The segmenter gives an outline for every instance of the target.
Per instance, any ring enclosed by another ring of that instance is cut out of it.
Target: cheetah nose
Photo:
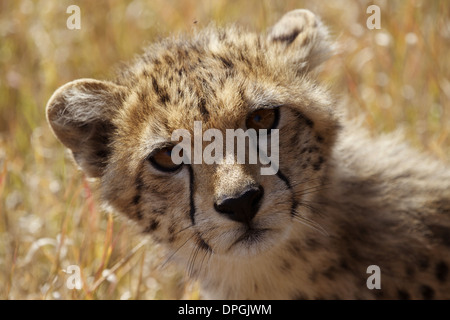
[[[241,193],[235,196],[227,196],[223,197],[219,200],[214,203],[214,207],[216,210],[218,212],[225,215],[232,220],[239,222],[245,223],[249,223],[254,217],[259,209],[261,200],[263,196],[264,191],[262,186],[250,186],[242,191]]]

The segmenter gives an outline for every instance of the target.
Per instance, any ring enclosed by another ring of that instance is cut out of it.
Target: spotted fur
[[[276,298],[283,299],[415,299],[450,298],[450,169],[443,164],[412,150],[393,135],[372,139],[364,130],[340,115],[339,103],[314,78],[314,70],[333,51],[326,29],[318,18],[307,10],[296,10],[288,13],[265,34],[256,34],[235,26],[221,29],[212,26],[194,34],[166,39],[152,45],[113,81],[82,79],[64,85],[54,93],[47,106],[48,121],[55,134],[72,152],[77,163],[89,176],[98,178],[104,201],[117,211],[128,217],[167,249],[168,258],[187,270],[188,275],[199,280],[205,297],[236,299]],[[203,121],[203,130],[214,128],[221,130],[245,128],[245,119],[253,110],[280,106],[280,169],[276,175],[260,176],[260,164],[192,164],[172,173],[158,171],[147,159],[156,146],[170,142],[173,130],[183,128],[193,133],[193,121]],[[265,190],[257,214],[248,225],[235,221],[216,211],[213,204],[221,197],[235,194],[252,185],[261,185]],[[381,269],[381,289],[367,289],[368,265],[378,265]]]

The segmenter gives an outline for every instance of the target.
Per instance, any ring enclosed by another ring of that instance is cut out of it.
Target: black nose
[[[214,205],[215,208],[219,213],[227,215],[229,218],[235,221],[246,223],[250,222],[256,214],[259,208],[261,199],[262,199],[264,191],[262,186],[252,186],[245,189],[239,194],[235,196],[229,197],[225,197],[215,202]]]

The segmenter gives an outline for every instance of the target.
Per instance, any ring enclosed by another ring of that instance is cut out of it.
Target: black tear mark
[[[135,180],[136,191],[136,195],[133,197],[132,202],[132,206],[134,206],[136,211],[135,210],[137,219],[142,221],[143,215],[140,208],[141,193],[143,188],[143,180],[141,176],[142,175],[142,171],[140,169]]]
[[[298,205],[298,203],[296,199],[295,200],[295,195],[290,182],[288,178],[280,171],[282,170],[278,170],[278,171],[276,174],[286,185],[288,189],[291,193],[291,204],[292,202],[291,209],[291,217],[293,217],[295,216],[295,212]]]
[[[282,170],[278,170],[277,175],[287,186],[290,191],[292,189],[291,184],[287,177],[280,171]]]
[[[193,170],[191,166],[188,166],[189,176],[189,190],[190,206],[190,210],[189,215],[193,226],[194,224],[195,226],[195,211],[194,194],[195,190],[194,189],[195,185],[194,180],[194,175]]]

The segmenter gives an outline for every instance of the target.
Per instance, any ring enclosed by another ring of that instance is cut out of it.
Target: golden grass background
[[[168,265],[161,268],[164,259],[159,248],[150,242],[142,245],[142,239],[126,222],[102,211],[93,187],[75,167],[61,144],[56,141],[46,124],[44,108],[53,91],[66,82],[83,77],[105,79],[114,77],[113,70],[122,61],[127,61],[140,52],[144,44],[163,36],[202,27],[213,21],[220,25],[236,22],[259,32],[271,26],[283,13],[296,8],[308,8],[321,16],[339,45],[338,54],[325,64],[321,77],[345,102],[352,116],[362,116],[365,125],[374,135],[402,128],[411,144],[444,160],[450,159],[450,1],[369,1],[347,0],[319,1],[266,1],[254,0],[238,1],[210,0],[94,1],[7,0],[0,3],[0,299],[160,299],[199,298],[196,284],[183,282],[183,272]],[[69,290],[66,285],[68,275],[63,271],[70,265],[77,265],[81,268],[84,286],[81,290]],[[367,8],[371,3],[381,7],[381,30],[369,30],[366,26]],[[77,4],[81,10],[81,30],[66,29],[67,6]]]

